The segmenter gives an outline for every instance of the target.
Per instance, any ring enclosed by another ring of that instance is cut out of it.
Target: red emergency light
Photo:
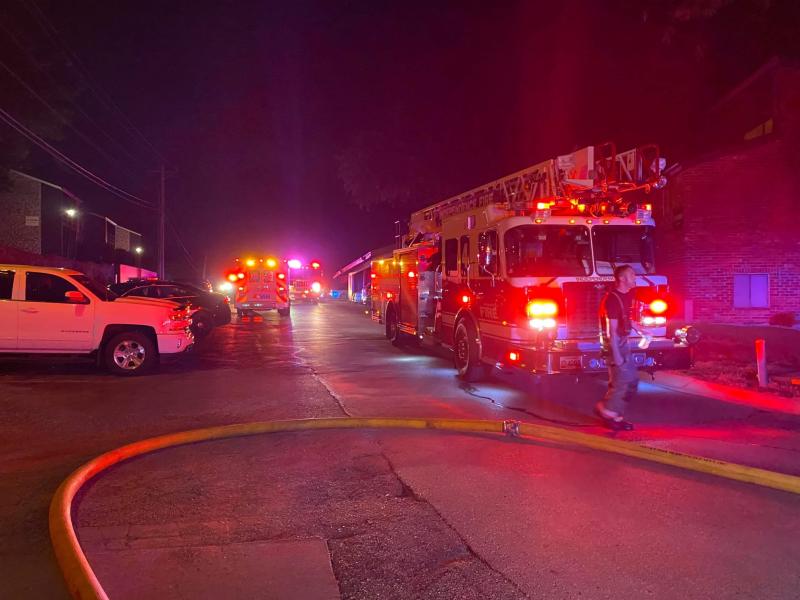
[[[651,301],[649,305],[649,309],[653,314],[660,315],[666,312],[668,308],[667,302],[662,299],[656,299]]]
[[[315,260],[310,263],[311,268],[314,269],[319,269],[321,266],[320,262]]]

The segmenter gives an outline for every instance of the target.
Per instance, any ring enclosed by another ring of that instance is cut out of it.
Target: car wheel
[[[203,311],[199,311],[192,316],[192,324],[190,328],[192,332],[197,339],[201,339],[205,337],[210,333],[214,326],[213,317],[208,313]]]
[[[117,334],[110,338],[106,343],[103,349],[106,367],[113,375],[129,376],[145,374],[153,369],[158,360],[157,349],[151,338],[139,331],[130,331]]]
[[[454,364],[460,378],[465,381],[470,382],[480,381],[485,375],[485,371],[480,360],[480,350],[475,327],[469,318],[462,319],[456,328],[454,339]]]

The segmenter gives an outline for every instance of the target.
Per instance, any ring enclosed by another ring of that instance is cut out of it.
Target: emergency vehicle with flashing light
[[[321,300],[324,291],[322,266],[319,260],[313,260],[306,265],[299,261],[289,261],[289,282],[290,298],[292,302],[308,302],[317,303]]]
[[[240,317],[255,313],[271,310],[276,310],[282,317],[290,314],[291,302],[289,293],[288,269],[285,261],[271,256],[264,258],[258,258],[250,257],[243,259],[236,258],[236,266],[228,271],[225,275],[227,281],[233,285],[234,299],[234,307]]]
[[[690,348],[700,337],[692,327],[677,329],[673,336],[667,336],[667,320],[674,312],[675,300],[669,294],[666,276],[657,274],[655,266],[651,193],[667,184],[661,173],[665,163],[654,144],[621,153],[610,142],[549,160],[412,213],[407,232],[397,231],[398,247],[391,258],[371,262],[371,318],[384,324],[386,337],[393,342],[428,340],[453,349],[456,371],[464,380],[475,381],[497,369],[510,370],[517,368],[533,374],[579,374],[605,371],[606,364],[601,345],[599,311],[600,300],[613,283],[613,270],[625,263],[635,269],[637,285],[634,319],[648,332],[647,339],[630,338],[632,357],[638,367],[651,372],[663,368],[688,368],[691,360]]]

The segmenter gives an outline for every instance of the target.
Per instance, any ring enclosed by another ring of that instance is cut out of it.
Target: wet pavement
[[[663,597],[672,584],[685,597],[789,597],[800,585],[797,550],[799,503],[795,496],[598,453],[480,437],[408,432],[315,432],[216,442],[165,451],[124,464],[99,477],[80,497],[76,512],[79,533],[103,581],[125,583],[125,570],[175,562],[174,576],[197,574],[199,565],[221,564],[217,582],[242,580],[241,567],[266,556],[277,558],[307,546],[307,555],[324,557],[319,544],[327,547],[331,564],[308,563],[321,582],[332,572],[344,597],[514,598],[521,597]],[[589,415],[604,382],[540,381],[514,377],[468,386],[456,380],[448,358],[435,348],[395,348],[383,338],[381,329],[353,305],[296,306],[290,321],[269,313],[263,319],[221,327],[194,353],[146,378],[124,379],[107,376],[82,360],[0,360],[0,537],[0,571],[8,597],[58,598],[67,596],[49,546],[46,508],[59,482],[87,459],[130,441],[179,430],[256,420],[346,416],[390,416],[515,419],[552,423],[608,436]],[[677,393],[646,383],[630,415],[639,427],[620,438],[796,473],[799,418]],[[239,597],[264,596],[261,587],[228,588]],[[117,597],[150,596],[147,588],[122,587]]]

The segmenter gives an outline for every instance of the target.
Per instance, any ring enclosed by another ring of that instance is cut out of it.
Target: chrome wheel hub
[[[144,362],[146,353],[145,348],[135,341],[131,340],[125,340],[116,346],[113,353],[113,359],[117,366],[126,370],[134,370],[140,367]]]

